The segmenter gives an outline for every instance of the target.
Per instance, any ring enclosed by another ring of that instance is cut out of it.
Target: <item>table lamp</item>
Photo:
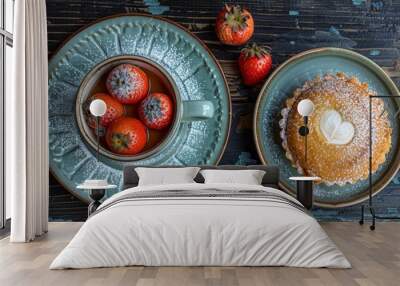
[[[90,112],[96,119],[96,127],[97,147],[97,155],[96,153],[97,163],[99,160],[99,118],[103,116],[106,113],[107,107],[106,103],[103,100],[99,99],[94,99],[90,104],[89,108]]]
[[[305,162],[307,162],[307,135],[309,134],[308,121],[308,117],[313,113],[314,109],[314,105],[312,101],[308,99],[304,99],[299,102],[299,103],[297,107],[297,110],[299,114],[303,117],[304,121],[304,125],[299,128],[299,133],[300,135],[305,137]]]

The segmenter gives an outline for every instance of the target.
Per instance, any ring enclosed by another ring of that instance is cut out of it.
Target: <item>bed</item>
[[[350,263],[327,235],[317,222],[299,202],[279,189],[279,168],[271,166],[250,166],[246,167],[234,166],[202,166],[201,169],[248,170],[264,170],[265,174],[260,185],[205,183],[200,173],[195,177],[195,183],[143,186],[138,186],[139,179],[134,167],[129,166],[124,168],[124,190],[103,202],[99,208],[84,224],[72,240],[51,264],[50,269],[109,267],[136,265],[153,266],[273,266],[351,268]]]

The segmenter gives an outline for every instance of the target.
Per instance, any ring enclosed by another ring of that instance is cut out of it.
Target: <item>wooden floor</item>
[[[169,286],[192,285],[223,285],[230,286],[241,285],[245,286],[278,285],[298,286],[305,285],[366,285],[380,285],[385,286],[400,285],[400,223],[393,222],[379,223],[376,232],[369,231],[368,226],[360,226],[356,223],[340,222],[322,224],[324,228],[351,262],[354,268],[348,270],[328,269],[307,269],[280,267],[137,267],[79,270],[48,270],[49,264],[79,229],[82,223],[70,223],[59,222],[50,224],[49,234],[29,244],[10,244],[7,237],[0,241],[0,286],[6,286],[29,285],[27,286],[44,285],[60,286],[114,285],[132,285],[143,286],[164,285]]]

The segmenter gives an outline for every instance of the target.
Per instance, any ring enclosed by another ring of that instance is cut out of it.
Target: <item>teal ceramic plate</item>
[[[231,109],[230,96],[226,81],[219,65],[209,50],[196,38],[183,28],[172,22],[159,18],[143,15],[124,15],[99,21],[85,28],[68,40],[49,62],[49,139],[50,167],[52,172],[65,187],[79,196],[86,198],[87,194],[76,189],[77,185],[90,178],[108,179],[108,183],[120,186],[117,190],[108,192],[108,196],[121,189],[122,179],[122,169],[125,164],[136,165],[202,165],[217,164],[223,153],[229,134]],[[172,81],[181,102],[194,100],[212,102],[215,115],[210,119],[198,121],[181,121],[174,129],[174,133],[157,151],[133,161],[121,160],[100,154],[100,162],[96,161],[95,150],[85,139],[80,132],[76,119],[76,100],[78,91],[87,74],[113,58],[135,57],[160,67]]]
[[[270,77],[264,86],[257,101],[254,122],[254,132],[258,153],[263,163],[268,164],[279,165],[281,172],[281,186],[288,192],[294,195],[296,189],[295,182],[290,181],[289,177],[299,175],[291,165],[284,152],[279,134],[280,129],[278,123],[281,117],[280,113],[287,98],[292,96],[294,90],[302,86],[305,81],[313,79],[318,75],[329,73],[343,72],[348,75],[357,77],[360,81],[368,83],[370,89],[374,90],[380,95],[399,95],[399,91],[391,80],[381,68],[369,59],[357,53],[347,50],[335,48],[322,48],[304,52],[290,59],[279,67]],[[327,186],[319,183],[315,188],[315,204],[324,207],[335,207],[352,205],[368,198],[368,180],[363,180],[353,184]],[[399,106],[399,101],[394,99],[385,99],[385,107],[389,114],[393,131],[392,138],[392,147],[385,162],[373,176],[373,193],[375,194],[384,188],[396,174],[399,167],[400,158],[399,139],[399,119],[393,116]]]

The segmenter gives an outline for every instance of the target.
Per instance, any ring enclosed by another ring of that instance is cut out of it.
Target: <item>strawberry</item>
[[[100,119],[99,124],[103,127],[107,127],[115,120],[123,116],[124,114],[124,106],[118,101],[109,95],[105,93],[97,93],[95,94],[89,98],[87,106],[87,110],[86,112],[88,116],[88,125],[92,128],[96,128],[96,118],[92,115],[91,115],[89,110],[89,106],[92,101],[96,99],[100,99],[104,101],[105,102],[107,107],[106,112]]]
[[[166,128],[171,124],[173,117],[173,103],[171,99],[166,95],[162,93],[152,93],[141,102],[138,108],[138,113],[141,120],[148,128],[160,130]]]
[[[133,155],[138,153],[142,151],[145,146],[147,142],[147,129],[142,122],[137,119],[128,117],[122,117],[112,122],[108,128],[106,134],[106,142],[110,150],[118,154],[127,155]]]
[[[252,36],[254,31],[254,21],[252,16],[248,10],[242,8],[238,5],[230,5],[226,4],[224,8],[218,13],[216,20],[216,32],[218,37],[221,42],[227,45],[237,46],[245,44]]]
[[[137,103],[147,96],[149,91],[149,81],[148,77],[144,71],[138,67],[130,64],[121,64],[111,70],[106,80],[106,86],[109,93],[116,99],[120,102],[124,104],[133,104]]]
[[[264,80],[269,73],[271,69],[272,65],[272,59],[271,55],[266,48],[258,46],[257,44],[253,43],[252,45],[245,48],[241,51],[239,58],[239,67],[243,80],[244,84],[251,86],[257,84]]]

